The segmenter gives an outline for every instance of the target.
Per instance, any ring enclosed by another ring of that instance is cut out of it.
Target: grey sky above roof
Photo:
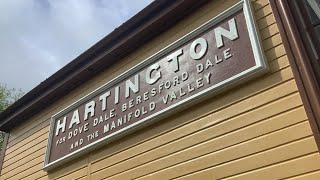
[[[24,1],[16,0],[1,0],[0,6],[0,84],[6,84],[11,88],[21,88],[26,92],[30,90],[97,42],[113,30],[142,9],[149,4],[152,0],[139,0],[135,1],[129,0],[80,0],[28,0]]]

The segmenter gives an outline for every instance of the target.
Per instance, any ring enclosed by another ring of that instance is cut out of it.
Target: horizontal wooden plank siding
[[[320,176],[320,170],[318,169],[314,171],[313,171],[298,175],[299,176],[289,177],[291,178],[286,178],[284,179],[297,180],[301,180],[305,179],[312,180],[318,180]],[[320,163],[316,161],[319,161],[317,157],[319,155],[316,153],[312,156],[308,158],[315,163]],[[312,166],[313,165],[309,162],[306,163],[309,163],[307,164]],[[315,157],[317,158],[314,158]]]
[[[320,179],[320,157],[297,87],[279,32],[277,24],[268,1],[264,0],[253,0],[252,2],[265,56],[269,64],[270,71],[262,76],[207,100],[186,111],[179,113],[109,144],[86,155],[76,160],[69,162],[58,168],[48,172],[43,171],[43,166],[49,130],[50,117],[92,91],[173,42],[234,4],[239,0],[213,0],[189,16],[136,51],[111,68],[84,84],[65,97],[15,128],[11,130],[1,173],[0,179],[39,179],[43,180],[54,179],[64,180],[75,179],[154,179],[297,179]]]
[[[200,107],[210,106],[212,112],[207,112],[205,116],[192,119],[189,113],[180,116],[185,119],[191,119],[188,123],[176,127],[162,134],[158,134],[151,138],[141,138],[146,140],[129,148],[119,148],[118,152],[112,153],[117,150],[102,150],[91,155],[91,179],[129,179],[133,178],[144,179],[169,179],[174,178],[189,179],[200,179],[239,178],[241,173],[251,172],[278,164],[309,156],[318,152],[309,124],[296,87],[295,81],[290,78],[279,78],[277,83],[262,91],[258,81],[245,85],[253,87],[258,94],[253,94],[247,91],[248,95],[241,89],[234,91],[245,99],[231,101],[229,94],[220,100],[225,102],[226,106],[215,109],[214,103],[209,103]],[[264,1],[254,1],[257,22],[266,56],[270,64],[270,72],[267,77],[260,78],[265,82],[287,70],[288,61],[270,5]],[[181,118],[176,117],[163,124],[168,129],[172,127],[171,122]],[[305,171],[296,170],[295,174],[304,173],[309,169],[305,167]],[[276,178],[289,176],[285,171]],[[100,158],[103,152],[110,155]],[[218,105],[219,100],[214,99]],[[269,179],[266,175],[265,179]]]

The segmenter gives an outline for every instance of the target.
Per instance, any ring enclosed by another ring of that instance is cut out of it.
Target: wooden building
[[[1,179],[149,179],[320,179],[320,173],[320,88],[319,0],[156,0],[93,46],[32,90],[10,107],[0,114],[0,130],[6,132],[5,144],[1,156]]]

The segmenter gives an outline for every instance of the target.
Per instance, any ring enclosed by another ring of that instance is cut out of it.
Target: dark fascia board
[[[1,173],[4,160],[4,158],[7,147],[9,137],[9,133],[5,133],[5,136],[2,143],[3,143],[2,146],[2,148],[0,152],[0,175]]]
[[[178,0],[174,1],[168,0],[155,0],[137,14],[124,23],[93,46],[37,86],[0,114],[0,131],[9,132],[13,127],[29,118],[72,91],[79,86],[119,61],[124,57],[152,39],[172,26],[177,22],[210,0]]]

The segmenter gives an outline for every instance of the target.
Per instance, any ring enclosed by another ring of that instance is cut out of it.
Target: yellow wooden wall
[[[264,76],[244,84],[216,97],[211,98],[197,106],[128,136],[65,165],[49,173],[42,171],[48,135],[50,116],[77,100],[142,60],[156,52],[237,2],[237,0],[215,0],[206,5],[178,24],[126,58],[121,62],[79,88],[69,95],[15,128],[11,131],[0,179],[7,179],[103,179],[167,179],[171,178],[184,179],[287,179],[320,179],[320,156],[296,86],[271,8],[267,0],[254,0],[253,4],[258,28],[260,32],[264,50],[270,66],[270,72]]]

